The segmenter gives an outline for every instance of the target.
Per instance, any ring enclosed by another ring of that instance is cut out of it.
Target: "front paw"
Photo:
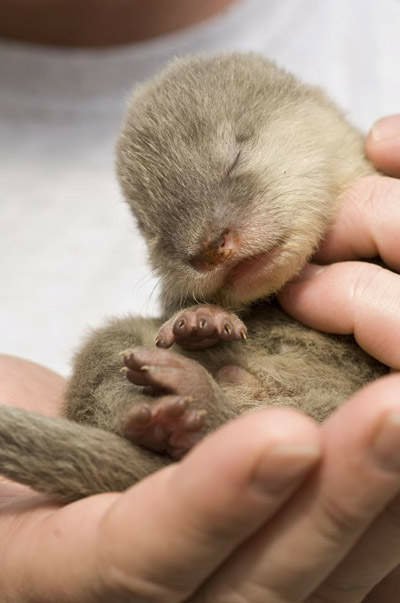
[[[222,341],[233,341],[247,338],[247,330],[243,322],[233,313],[227,311],[221,307],[209,304],[205,304],[191,307],[177,313],[169,320],[164,323],[160,329],[156,338],[156,345],[161,348],[169,348],[175,343],[186,349],[193,350],[204,349],[213,346]]]

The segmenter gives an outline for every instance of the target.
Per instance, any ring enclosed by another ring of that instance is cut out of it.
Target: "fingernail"
[[[302,476],[315,465],[320,456],[320,450],[318,446],[304,443],[306,444],[288,444],[276,447],[273,451],[271,451],[259,462],[253,476],[254,484],[264,492],[275,493],[287,490],[293,485],[297,483]]]
[[[295,284],[306,281],[314,277],[325,270],[325,266],[321,266],[316,264],[307,264],[305,268],[287,284]]]
[[[397,114],[380,119],[374,124],[371,130],[371,136],[373,140],[377,142],[393,139],[400,138],[400,114]]]
[[[392,411],[386,415],[379,426],[373,442],[374,453],[379,461],[387,470],[400,471],[400,411]]]

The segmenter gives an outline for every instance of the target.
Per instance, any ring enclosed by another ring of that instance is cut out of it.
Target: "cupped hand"
[[[225,559],[279,510],[319,458],[319,436],[317,428],[303,416],[283,410],[276,410],[249,416],[229,425],[202,443],[181,463],[174,464],[142,481],[124,493],[112,493],[94,496],[62,507],[52,504],[42,497],[15,492],[0,507],[0,538],[3,544],[0,554],[0,592],[7,603],[78,603],[139,601],[145,603],[172,603],[186,601],[218,568]]]
[[[282,409],[271,410],[243,417],[208,438],[180,463],[174,464],[142,481],[124,493],[111,493],[91,497],[63,507],[25,488],[4,480],[0,484],[0,599],[9,603],[80,603],[132,601],[170,603],[185,601],[212,575],[218,575],[218,568],[239,546],[280,509],[317,463],[320,456],[320,435],[313,422],[297,413]],[[61,408],[63,380],[46,369],[19,359],[0,357],[0,378],[1,398],[13,404],[50,415],[59,413]]]
[[[266,603],[360,603],[400,562],[400,522],[400,404],[399,397],[400,375],[391,375],[372,384],[360,391],[336,411],[321,427],[322,457],[320,464],[284,506],[249,539],[242,544],[235,552],[203,586],[192,601],[196,603]],[[398,587],[391,598],[387,590],[385,597],[371,598],[374,603],[397,603]]]
[[[398,336],[400,329],[400,247],[399,243],[400,217],[400,182],[394,178],[400,176],[400,114],[378,120],[366,139],[366,154],[378,170],[393,177],[377,175],[361,179],[344,195],[343,202],[336,221],[314,259],[316,263],[308,265],[301,275],[280,293],[280,302],[287,312],[306,324],[322,331],[337,333],[352,333],[360,345],[373,356],[395,369],[400,367]],[[397,601],[400,588],[400,571],[399,567],[364,600],[369,602],[383,603]],[[378,256],[382,259],[380,265],[357,261],[361,259],[372,259]],[[375,551],[371,540],[369,548],[372,568]],[[396,503],[390,507],[393,517],[399,516]],[[393,382],[393,394],[398,396],[398,389]]]
[[[62,507],[28,490],[5,482],[1,485],[0,526],[0,591],[6,603],[80,603],[140,601],[144,603],[204,602],[293,603],[328,600],[339,603],[358,603],[398,562],[399,526],[390,519],[400,511],[400,500],[395,499],[400,489],[400,376],[382,379],[357,394],[319,429],[310,419],[288,409],[268,409],[239,418],[204,440],[183,461],[153,475],[122,494],[110,493],[93,497]],[[30,403],[41,411],[44,392],[51,396],[48,383],[31,391]],[[0,365],[0,378],[6,392],[8,387]],[[25,380],[29,384],[29,370],[23,369]]]

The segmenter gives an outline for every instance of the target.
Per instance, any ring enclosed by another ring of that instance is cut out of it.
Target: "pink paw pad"
[[[191,398],[179,396],[164,396],[153,404],[145,403],[135,406],[124,420],[123,435],[135,443],[154,451],[167,453],[174,459],[179,459],[198,442],[202,435],[202,430],[204,426],[206,411],[190,408]]]
[[[202,366],[193,360],[168,350],[153,348],[137,347],[123,351],[121,355],[124,366],[120,369],[126,379],[137,386],[142,386],[148,395],[148,402],[136,403],[123,419],[122,434],[135,443],[153,451],[167,453],[174,459],[179,459],[204,436],[207,413],[205,407],[212,397],[206,370]]]
[[[247,330],[240,318],[233,313],[227,311],[221,307],[209,304],[196,306],[182,311],[162,325],[157,336],[155,341],[157,346],[161,348],[168,348],[176,343],[187,349],[204,349],[212,346],[222,341],[246,340],[247,336]]]

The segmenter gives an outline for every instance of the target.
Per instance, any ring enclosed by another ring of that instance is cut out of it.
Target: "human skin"
[[[398,239],[400,180],[379,176],[369,176],[358,181],[346,194],[332,229],[314,259],[315,263],[308,265],[301,275],[281,292],[279,299],[285,310],[300,321],[315,329],[336,333],[353,333],[360,346],[379,360],[395,369],[400,369],[400,353],[397,336],[399,307],[400,279],[396,273],[400,271],[400,256]],[[400,176],[400,145],[396,157],[392,153],[400,136],[376,141],[376,131],[380,123],[386,128],[388,124],[397,123],[400,129],[400,117],[391,116],[375,125],[367,140],[366,149],[371,160],[382,169],[387,169],[394,175]],[[375,264],[357,261],[357,257],[371,259],[379,255],[388,269]],[[382,324],[380,318],[383,314],[386,321]]]
[[[343,333],[353,333],[361,346],[371,352],[374,347],[374,355],[394,368],[399,369],[399,354],[397,349],[396,334],[391,332],[392,325],[398,330],[396,318],[400,287],[398,275],[369,263],[349,263],[344,261],[360,258],[370,258],[380,255],[388,266],[398,273],[400,266],[400,255],[398,248],[396,226],[400,218],[398,203],[400,191],[400,182],[393,179],[400,177],[400,115],[393,115],[380,119],[375,123],[366,140],[366,154],[377,168],[394,178],[371,177],[358,182],[348,193],[334,225],[314,259],[318,264],[310,265],[296,281],[285,288],[280,295],[280,302],[287,312],[311,327],[330,332]],[[365,601],[369,603],[389,603],[397,601],[400,588],[400,570],[398,566],[388,578],[382,581],[369,595]],[[338,308],[344,312],[337,321]]]
[[[101,47],[133,43],[151,38],[193,25],[211,17],[233,4],[235,0],[203,0],[199,2],[188,2],[186,0],[113,0],[45,0],[0,0],[0,36],[31,43],[62,46]]]
[[[329,601],[333,603],[393,603],[398,600],[399,524],[396,518],[400,512],[400,375],[391,375],[358,392],[320,427],[307,418],[287,409],[269,409],[240,418],[205,439],[181,462],[156,473],[123,493],[98,495],[61,508],[24,488],[5,482],[1,483],[0,540],[8,544],[0,549],[0,591],[7,602],[78,602],[127,601],[134,596],[150,603],[183,601],[223,603],[234,593],[237,601],[280,603]],[[386,352],[389,365],[397,367],[398,359],[394,342],[384,353],[381,340],[372,338],[376,305],[380,303],[379,332],[390,338],[395,325],[391,304],[386,305],[374,280],[376,267],[363,264],[363,272],[354,265],[354,282],[347,273],[347,266],[339,263],[323,269],[336,271],[335,297],[327,285],[321,289],[325,271],[292,285],[281,295],[283,304],[309,322],[315,309],[310,305],[311,291],[321,293],[318,319],[322,328],[339,301],[347,310],[342,321],[332,325],[340,332],[354,328],[361,344],[367,342],[368,351],[377,357]],[[396,205],[387,202],[398,193],[398,182],[381,177],[358,184],[343,202],[351,218],[353,206],[361,208],[366,221],[356,220],[349,230],[344,212],[319,254],[318,261],[333,261],[356,241],[379,241],[382,257],[391,257],[391,243],[376,225],[377,209],[387,208],[388,223],[399,221]],[[1,397],[23,407],[49,413],[49,406],[43,407],[44,399],[61,403],[63,383],[56,375],[23,360],[3,358],[0,364]],[[360,312],[359,297],[354,294],[358,286],[369,293],[369,303],[361,306],[361,321],[347,321]],[[382,287],[400,286],[394,273],[382,270]],[[331,312],[322,312],[327,304]],[[369,287],[371,275],[375,286]]]
[[[369,157],[374,163],[377,168],[388,175],[399,177],[400,173],[398,156],[400,156],[400,120],[399,115],[391,115],[376,122],[369,135],[366,142],[366,150]]]
[[[151,602],[205,601],[222,602],[233,590],[249,603],[261,601],[298,601],[298,596],[319,596],[321,591],[337,592],[342,596],[331,601],[360,601],[360,592],[367,591],[397,564],[397,533],[382,510],[396,495],[400,487],[400,404],[398,400],[400,377],[392,376],[360,392],[320,429],[309,419],[286,409],[267,410],[249,415],[231,423],[199,444],[182,462],[152,475],[124,493],[98,495],[61,508],[27,489],[4,482],[0,490],[0,540],[6,544],[0,552],[0,591],[7,602],[58,602],[128,601],[134,597]],[[15,360],[8,365],[23,372],[39,400],[50,394],[56,399],[60,384],[55,376],[55,386],[42,389],[24,360]],[[6,371],[0,376],[4,396],[12,386],[15,401],[20,402],[13,375],[9,384]],[[364,531],[364,538],[347,561],[345,555]],[[376,438],[386,423],[386,441]],[[320,468],[309,474],[321,454]],[[368,555],[371,539],[374,547],[373,560]],[[343,559],[343,569],[330,572]],[[316,586],[328,576],[322,591]],[[295,548],[299,545],[302,549],[301,562]],[[391,503],[395,513],[399,502]]]

